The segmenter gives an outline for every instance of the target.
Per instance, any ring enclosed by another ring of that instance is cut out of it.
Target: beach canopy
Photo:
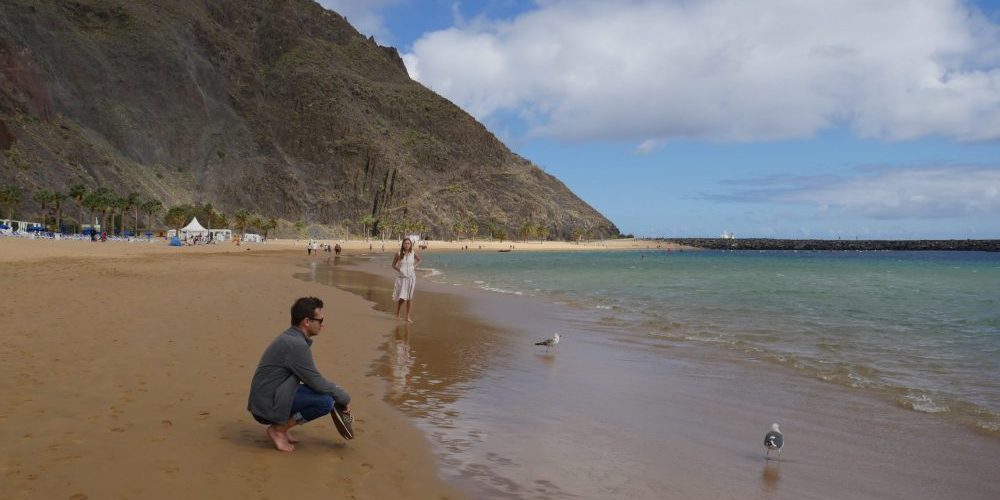
[[[199,222],[195,216],[188,225],[181,229],[182,232],[193,233],[207,233],[207,230]]]

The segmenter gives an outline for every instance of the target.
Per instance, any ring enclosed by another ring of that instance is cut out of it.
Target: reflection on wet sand
[[[384,354],[376,364],[375,373],[391,382],[386,398],[409,415],[428,419],[432,425],[449,424],[455,417],[444,411],[444,407],[459,398],[472,381],[480,376],[490,362],[495,359],[503,342],[494,328],[459,312],[454,305],[455,298],[420,290],[419,282],[413,305],[414,324],[397,324],[392,341],[383,346]],[[330,265],[321,266],[316,270],[310,265],[310,272],[296,275],[300,279],[327,284],[357,294],[374,303],[376,310],[392,313],[394,305],[391,300],[392,284],[387,278],[363,272],[354,271],[349,264],[338,259]],[[449,339],[447,343],[438,342],[441,337]]]
[[[778,464],[766,459],[765,465],[761,473],[761,481],[762,491],[765,495],[766,498],[774,494],[777,490],[779,480],[780,470],[779,464]]]
[[[554,368],[556,360],[556,355],[553,353],[536,353],[535,357],[540,360],[543,364],[549,368]]]
[[[457,474],[460,482],[470,481],[482,485],[502,496],[523,495],[523,487],[504,475],[506,468],[518,470],[519,465],[507,457],[491,453],[482,458],[473,450],[481,450],[490,433],[481,427],[483,416],[475,405],[457,404],[462,398],[489,396],[475,385],[489,369],[507,366],[513,346],[508,332],[503,332],[471,315],[462,304],[464,297],[424,291],[418,283],[413,305],[414,324],[400,323],[394,327],[391,338],[383,346],[383,355],[375,362],[374,373],[388,381],[386,400],[413,418],[440,447],[442,463]],[[391,300],[392,284],[390,278],[353,270],[350,259],[319,267],[316,273],[302,273],[295,276],[300,279],[313,280],[354,293],[375,304],[376,310],[392,314],[395,306]],[[556,485],[536,484],[530,488],[548,498],[560,496]],[[554,366],[556,355],[552,353],[539,353],[539,359],[549,368]]]
[[[389,348],[392,355],[389,360],[392,377],[391,391],[396,394],[406,394],[409,382],[410,374],[414,363],[414,359],[409,345],[410,329],[409,323],[404,323],[396,326],[392,346]]]

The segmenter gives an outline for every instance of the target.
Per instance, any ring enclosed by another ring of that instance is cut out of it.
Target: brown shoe
[[[335,407],[330,414],[335,426],[340,434],[346,439],[350,440],[354,437],[352,428],[353,416],[349,414],[343,414],[339,408]]]

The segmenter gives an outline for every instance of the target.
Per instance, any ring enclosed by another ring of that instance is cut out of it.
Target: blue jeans
[[[294,397],[291,412],[291,418],[294,418],[299,425],[303,424],[307,422],[331,413],[334,405],[334,400],[331,395],[319,393],[313,390],[304,384],[300,384]]]

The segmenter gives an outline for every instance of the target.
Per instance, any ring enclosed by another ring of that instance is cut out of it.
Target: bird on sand
[[[769,452],[773,450],[777,451],[779,461],[781,456],[781,451],[783,444],[783,437],[781,432],[777,423],[772,423],[772,430],[766,433],[764,440],[765,455],[769,458]]]
[[[556,332],[552,337],[545,339],[535,343],[536,346],[545,346],[547,351],[551,347],[557,344],[560,340],[560,335]]]

